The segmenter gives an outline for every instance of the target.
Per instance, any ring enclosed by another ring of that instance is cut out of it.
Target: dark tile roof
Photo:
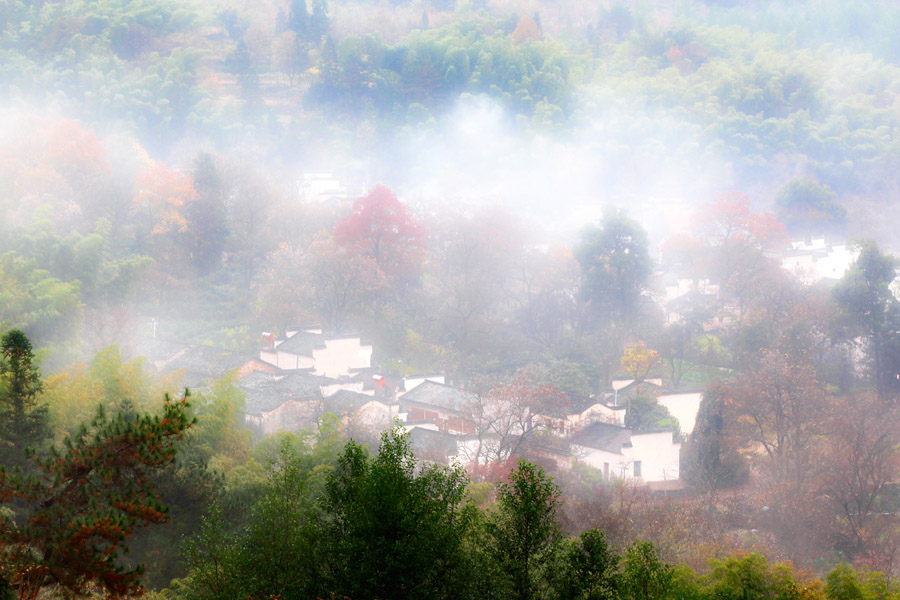
[[[438,462],[446,462],[449,457],[458,455],[457,441],[457,437],[447,433],[421,427],[413,427],[410,431],[410,445],[418,458]]]
[[[437,407],[456,412],[460,412],[477,398],[476,394],[464,391],[449,385],[437,383],[429,380],[424,382],[402,396],[398,400],[402,407],[412,403]]]
[[[596,422],[586,426],[574,434],[571,438],[571,443],[616,453],[621,453],[622,447],[630,444],[632,432],[630,429],[617,425],[600,422]]]
[[[256,359],[255,355],[204,345],[195,345],[188,348],[182,353],[169,360],[163,368],[164,373],[179,370],[195,373],[204,374],[212,378],[218,378],[240,367],[250,361]]]
[[[304,331],[298,331],[298,332],[278,345],[276,351],[288,352],[293,354],[311,357],[315,348],[321,348],[325,346],[325,336],[321,334],[317,334]]]
[[[262,372],[254,372],[238,380],[238,388],[244,391],[246,398],[245,413],[252,415],[260,415],[266,412],[271,412],[290,400],[299,401],[307,401],[318,400],[322,399],[321,386],[333,381],[331,379],[304,372],[293,372],[278,378],[273,374]]]
[[[353,412],[376,398],[371,396],[349,390],[342,389],[324,399],[323,404],[324,411],[338,415],[348,412]]]

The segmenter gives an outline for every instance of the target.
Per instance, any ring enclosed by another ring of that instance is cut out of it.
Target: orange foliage
[[[152,160],[138,176],[136,193],[133,199],[135,210],[146,210],[148,217],[153,225],[152,233],[156,235],[173,232],[183,232],[187,230],[187,223],[181,211],[185,204],[196,199],[197,194],[189,177],[168,168],[164,163]]]
[[[518,43],[537,41],[541,39],[541,32],[536,22],[531,18],[524,14],[519,20],[516,28],[512,34],[514,41]]]

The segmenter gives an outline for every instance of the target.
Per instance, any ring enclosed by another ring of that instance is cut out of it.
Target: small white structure
[[[306,202],[315,203],[324,203],[335,198],[340,199],[345,199],[349,198],[347,186],[341,184],[340,179],[329,173],[304,173],[301,180],[298,183],[298,192],[301,200]]]
[[[296,330],[289,330],[285,339],[277,340],[270,334],[263,334],[263,343],[260,352],[260,360],[284,370],[309,370],[318,375],[329,377],[338,377],[349,375],[351,370],[369,368],[371,364],[372,345],[362,341],[359,335],[324,335],[319,328],[305,328]]]
[[[700,405],[703,398],[702,392],[683,392],[681,393],[672,393],[662,394],[657,397],[658,403],[668,409],[671,415],[678,420],[681,433],[685,435],[689,435],[693,431]]]
[[[844,244],[834,245],[826,243],[824,236],[804,241],[795,241],[791,243],[791,249],[780,255],[781,266],[805,284],[813,284],[825,279],[837,280],[841,278],[857,258],[858,253]]]
[[[599,422],[587,426],[572,436],[570,447],[576,460],[598,469],[603,475],[604,480],[615,479],[636,480],[642,483],[650,483],[677,480],[679,475],[680,442],[675,441],[672,431],[635,431],[621,426]]]
[[[568,406],[566,408],[566,431],[573,431],[587,424],[598,421],[608,423],[623,425],[626,411],[624,406],[613,407],[607,404],[601,399],[593,397],[570,397]]]

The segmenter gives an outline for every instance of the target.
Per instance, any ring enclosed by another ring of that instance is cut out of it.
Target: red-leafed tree
[[[391,190],[379,183],[368,194],[354,201],[353,213],[338,223],[334,235],[335,241],[341,246],[354,248],[359,252],[374,259],[380,270],[390,279],[400,279],[418,275],[425,256],[425,230],[415,218],[409,214],[405,207]]]
[[[45,589],[55,588],[79,595],[101,588],[115,598],[139,592],[141,569],[126,569],[117,564],[120,553],[127,550],[125,544],[137,527],[165,521],[167,512],[152,481],[152,475],[173,461],[176,453],[175,444],[192,424],[186,398],[174,402],[167,398],[162,416],[120,414],[110,419],[101,409],[89,428],[84,427],[78,435],[65,441],[62,451],[54,451],[48,460],[40,464],[38,475],[23,475],[21,471],[7,472],[0,467],[0,502],[18,510],[14,518],[0,519],[0,583],[4,580],[13,587],[19,599],[34,599]]]
[[[762,249],[773,249],[783,247],[788,244],[788,237],[783,224],[779,223],[771,213],[751,213],[749,203],[749,198],[741,192],[731,191],[719,194],[698,213],[695,219],[695,228],[698,235],[706,238],[713,246],[720,246],[740,244],[753,246]]]

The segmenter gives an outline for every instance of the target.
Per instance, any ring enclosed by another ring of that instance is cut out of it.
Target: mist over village
[[[9,0],[0,11],[0,600],[147,598],[151,600],[899,600],[900,592],[900,146],[900,4],[869,0]]]

